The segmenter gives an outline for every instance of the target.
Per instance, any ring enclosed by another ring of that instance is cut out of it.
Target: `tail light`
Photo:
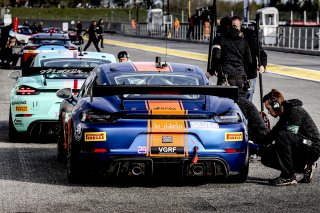
[[[80,113],[80,121],[83,122],[100,122],[111,123],[115,122],[118,118],[116,115],[111,113],[99,111],[97,110],[88,110]]]
[[[72,50],[77,50],[77,47],[71,46],[65,46],[67,49]]]
[[[22,49],[27,50],[35,50],[39,47],[37,46],[26,46]]]
[[[22,85],[21,87],[20,85],[16,92],[16,95],[36,95],[40,94],[40,91],[38,89],[31,87]]]

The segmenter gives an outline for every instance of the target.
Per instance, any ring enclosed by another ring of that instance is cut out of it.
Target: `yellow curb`
[[[117,46],[142,50],[150,52],[159,53],[165,55],[165,54],[180,57],[207,62],[208,58],[208,54],[197,53],[188,51],[184,51],[160,47],[131,43],[119,41],[114,40],[104,39],[104,43]],[[313,70],[294,67],[284,66],[282,65],[268,64],[267,69],[268,73],[278,74],[297,78],[309,80],[320,82],[320,71]]]

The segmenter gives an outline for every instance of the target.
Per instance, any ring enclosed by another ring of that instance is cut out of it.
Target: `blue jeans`
[[[256,80],[258,78],[254,78],[252,79],[248,79],[250,85],[250,89],[246,92],[246,96],[249,101],[252,102],[253,98],[253,95],[255,90]]]

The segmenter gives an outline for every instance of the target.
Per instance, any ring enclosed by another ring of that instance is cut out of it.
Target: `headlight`
[[[84,111],[80,113],[80,118],[79,118],[81,122],[109,122],[107,123],[114,122],[116,119],[117,121],[117,116],[108,112],[95,110],[87,110],[89,111]]]
[[[219,114],[214,116],[214,120],[218,123],[237,123],[242,122],[241,116],[239,111],[235,110],[232,110],[222,113]]]

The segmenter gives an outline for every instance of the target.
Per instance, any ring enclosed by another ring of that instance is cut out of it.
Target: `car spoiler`
[[[186,85],[182,86],[172,85],[158,85],[160,86],[150,85],[93,85],[91,97],[98,97],[118,95],[129,94],[148,94],[179,95],[189,94],[206,95],[224,97],[232,99],[236,102],[238,101],[239,92],[238,91],[238,87],[234,86],[214,86],[208,85],[194,86]]]
[[[85,67],[24,67],[26,68],[22,68],[22,76],[24,77],[38,75],[57,74],[65,74],[74,75],[87,73],[91,72],[94,68],[95,67],[89,67],[91,68]]]

